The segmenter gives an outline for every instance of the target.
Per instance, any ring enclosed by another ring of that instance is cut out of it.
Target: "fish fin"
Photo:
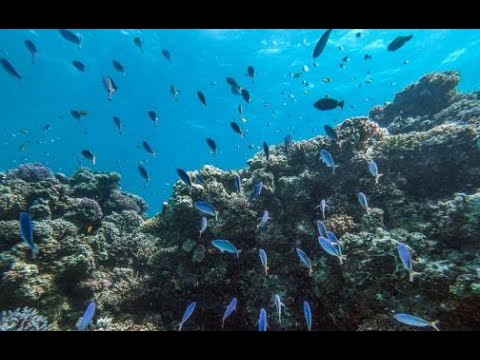
[[[378,174],[375,178],[375,184],[378,184],[380,177],[384,176],[382,175],[384,174]]]
[[[440,331],[440,328],[439,330],[438,326],[440,322],[439,320],[436,320],[430,323],[431,327],[435,329],[436,331]]]

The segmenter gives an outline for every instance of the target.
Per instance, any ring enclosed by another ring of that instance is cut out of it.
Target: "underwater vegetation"
[[[460,80],[458,72],[429,74],[397,94],[392,103],[372,108],[369,116],[347,119],[325,136],[268,147],[248,161],[248,168],[227,172],[209,165],[195,171],[181,170],[173,194],[160,213],[151,218],[146,217],[147,205],[141,198],[121,191],[119,173],[95,173],[83,168],[71,177],[55,173],[39,164],[25,164],[4,174],[0,186],[0,307],[4,311],[0,318],[1,330],[18,327],[27,329],[80,330],[302,330],[480,330],[480,154],[479,142],[480,93],[461,94],[455,90]],[[33,240],[22,240],[19,221],[20,213],[29,213],[33,226]],[[31,307],[37,310],[13,310],[19,307]],[[33,259],[31,245],[38,249]]]

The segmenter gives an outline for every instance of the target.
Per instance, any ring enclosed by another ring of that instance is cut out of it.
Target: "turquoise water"
[[[352,116],[367,115],[372,106],[392,100],[394,94],[426,73],[448,70],[459,70],[462,75],[461,91],[478,90],[478,60],[480,53],[480,30],[334,30],[322,55],[314,61],[312,57],[313,48],[325,30],[73,30],[83,37],[81,49],[62,38],[57,30],[0,30],[0,55],[11,62],[24,79],[19,81],[0,68],[0,82],[2,131],[0,135],[0,169],[6,170],[25,162],[43,162],[56,171],[70,175],[80,166],[91,167],[91,163],[79,154],[84,149],[90,149],[98,158],[94,170],[121,172],[123,189],[138,194],[148,200],[151,215],[160,210],[163,201],[167,200],[177,179],[176,168],[195,170],[208,163],[223,169],[240,168],[261,148],[263,141],[272,144],[282,143],[285,136],[290,133],[294,140],[310,138],[323,133],[323,124],[335,125]],[[312,106],[314,102],[326,95],[345,102],[345,108],[321,113]],[[247,105],[241,97],[233,95],[224,79],[230,75],[250,91],[253,100]],[[387,52],[386,47],[396,36],[414,34],[413,39],[396,52]],[[111,76],[119,88],[109,103],[102,81],[103,76]],[[152,179],[147,186],[136,169],[140,161],[144,161]],[[39,52],[35,65],[24,43],[27,38],[37,45]],[[243,139],[233,132],[229,124],[235,120],[247,133]],[[218,146],[218,155],[212,156],[205,141],[207,137],[213,138]],[[86,110],[89,114],[79,122],[70,115],[71,109]],[[111,60],[119,60],[127,69],[125,77],[113,68]],[[141,145],[145,139],[159,155],[155,158],[146,152]],[[147,116],[148,110],[155,110],[160,117],[157,128]],[[123,123],[123,134],[119,134],[112,120],[112,116],[119,116]],[[71,64],[72,60],[81,60],[87,67],[83,74]],[[135,36],[140,36],[144,44],[144,54],[132,43]],[[177,102],[169,91],[172,83],[181,91]],[[201,104],[196,94],[199,89],[206,95],[208,106]],[[248,65],[255,66],[256,76],[253,81],[246,74]],[[170,62],[160,52],[167,48],[173,56]],[[343,69],[339,65],[345,56],[350,58]],[[239,103],[245,109],[242,117],[237,111]],[[364,54],[372,55],[372,60],[364,61]],[[300,72],[300,79],[290,76]],[[324,78],[332,78],[330,83],[323,82]],[[303,79],[310,84],[309,88],[302,83]]]

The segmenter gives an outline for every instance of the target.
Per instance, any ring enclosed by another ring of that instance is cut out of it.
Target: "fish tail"
[[[238,250],[236,253],[237,258],[239,261],[239,255],[241,251],[242,250]]]
[[[224,320],[225,320],[223,317],[221,327],[223,330],[224,326]]]
[[[431,327],[435,329],[436,331],[440,331],[440,328],[439,330],[438,326],[440,322],[439,320],[436,320],[430,323]]]
[[[384,176],[382,175],[384,174],[378,174],[375,178],[375,184],[378,184],[380,177]]]
[[[333,176],[335,173],[335,169],[340,166],[338,165],[334,165],[333,168]]]
[[[313,272],[313,268],[309,268],[308,274],[310,278],[311,276],[312,278]]]
[[[338,256],[340,263],[341,266],[343,264],[343,260],[346,260],[346,255],[340,255]]]
[[[421,274],[420,272],[410,271],[409,274],[409,278],[410,282],[413,282],[416,276],[417,276]]]
[[[177,325],[178,327],[178,331],[181,331],[183,324],[183,322],[181,322]]]
[[[215,211],[215,221],[218,221],[218,211]]]

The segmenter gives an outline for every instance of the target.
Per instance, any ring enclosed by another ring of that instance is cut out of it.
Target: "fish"
[[[267,255],[264,249],[259,249],[259,255],[261,263],[266,275],[268,276],[268,271],[269,269],[268,264]]]
[[[321,54],[324,50],[327,43],[329,39],[329,37],[333,29],[330,29],[326,30],[317,43],[314,49],[313,53],[313,57],[314,59],[320,56]]]
[[[269,147],[267,143],[265,142],[263,142],[263,147],[265,156],[268,161],[269,159]]]
[[[322,81],[325,83],[331,83],[332,81],[332,79],[327,77],[328,78],[324,78]]]
[[[329,125],[325,125],[324,128],[324,130],[327,136],[331,139],[336,142],[338,141],[338,138],[334,129],[334,128]]]
[[[143,141],[142,144],[143,148],[149,153],[155,157],[156,155],[156,153],[147,141]]]
[[[276,295],[275,296],[275,305],[277,310],[279,322],[280,325],[281,323],[281,317],[282,307],[285,307],[285,305],[281,300],[280,296],[278,294]]]
[[[175,101],[177,101],[180,94],[180,92],[176,87],[176,86],[172,84],[170,87],[170,91],[173,96]]]
[[[240,96],[242,91],[242,88],[239,86],[231,86],[231,90],[232,94],[237,95],[235,96]]]
[[[217,146],[214,140],[210,138],[207,138],[206,141],[212,152],[214,156],[217,154]]]
[[[89,160],[93,163],[91,164],[94,165],[96,164],[96,158],[94,154],[89,150],[86,149],[81,151],[81,155],[88,160]]]
[[[318,231],[321,237],[327,237],[327,230],[326,226],[323,221],[318,220],[316,224],[317,226]]]
[[[119,131],[120,135],[122,132],[122,128],[123,128],[121,120],[118,116],[113,116],[113,121],[115,125]]]
[[[405,65],[409,64],[409,60],[404,60],[403,64]]]
[[[367,60],[371,60],[372,58],[372,56],[368,54],[365,54],[364,57],[365,62]]]
[[[44,124],[43,131],[44,131],[46,132],[50,130],[51,128],[51,124],[46,124],[45,126]]]
[[[371,175],[374,176],[375,180],[375,184],[378,184],[379,180],[380,177],[384,175],[383,174],[379,174],[378,167],[375,161],[374,162],[373,160],[368,163],[368,168]]]
[[[413,38],[413,35],[409,35],[407,36],[399,36],[397,37],[388,45],[387,50],[392,52],[397,50],[404,46],[405,44]]]
[[[362,37],[362,33],[360,32],[359,32],[355,34],[357,38],[358,38]]]
[[[203,186],[205,185],[205,180],[201,174],[199,173],[197,173],[195,177],[195,182]]]
[[[237,303],[237,298],[235,297],[233,297],[228,305],[229,306],[227,306],[222,319],[222,330],[224,327],[224,323],[227,318],[234,312],[232,311],[236,311]]]
[[[343,264],[343,260],[347,257],[344,255],[342,255],[340,245],[337,241],[337,243],[333,243],[328,239],[324,237],[320,236],[319,235],[318,240],[318,241],[323,250],[325,251],[329,254],[338,258],[340,262],[340,264]]]
[[[242,138],[244,137],[244,133],[240,127],[236,122],[230,122],[230,125],[234,132],[240,135],[241,139]]]
[[[154,122],[155,126],[157,126],[158,121],[158,117],[155,111],[148,111],[148,113],[147,113],[150,119]]]
[[[73,117],[78,120],[81,120],[82,117],[88,115],[88,113],[86,111],[82,110],[71,110],[70,113],[72,116]]]
[[[222,254],[224,252],[235,254],[239,260],[239,255],[242,250],[238,250],[229,240],[212,240],[211,242],[213,246],[220,250]]]
[[[208,203],[208,202],[200,200],[201,201],[197,201],[193,204],[195,208],[196,208],[203,213],[210,215],[215,217],[215,221],[216,219],[217,221],[218,213],[213,207],[213,206]]]
[[[429,326],[435,329],[436,331],[440,331],[439,326],[438,328],[439,322],[438,320],[433,321],[429,321],[415,316],[413,315],[402,313],[398,313],[393,316],[397,321],[398,321],[404,324],[419,327],[429,327]]]
[[[413,271],[413,265],[412,256],[410,250],[407,246],[407,245],[401,242],[398,242],[397,246],[397,250],[400,258],[405,270],[409,271],[409,279],[412,283],[414,280],[415,276],[419,275],[421,273]]]
[[[263,308],[261,308],[259,316],[258,324],[259,326],[259,331],[267,331],[268,326],[267,321],[267,313],[265,309]]]
[[[290,77],[297,79],[301,77],[302,77],[303,73],[302,75],[302,72],[297,72],[295,73],[290,73]]]
[[[325,199],[322,199],[319,205],[316,206],[315,209],[318,208],[322,209],[321,210],[323,219],[325,219],[325,211],[328,206]]]
[[[313,272],[312,264],[310,259],[304,251],[299,248],[296,248],[296,252],[301,262],[304,266],[308,268],[308,272],[309,276],[312,276]]]
[[[253,200],[259,197],[262,191],[263,187],[263,182],[261,181],[255,185],[254,189],[251,194],[250,196],[250,200]]]
[[[244,102],[250,103],[251,99],[250,94],[247,89],[243,89],[241,90],[241,94],[242,98],[246,101]]]
[[[143,179],[144,178],[146,180],[147,184],[150,182],[150,177],[147,171],[147,170],[143,164],[140,164],[138,167],[139,172]]]
[[[161,53],[164,57],[166,60],[171,61],[171,53],[168,51],[170,50],[164,49],[161,52]]]
[[[201,103],[205,105],[206,106],[208,106],[207,101],[204,94],[200,91],[197,91],[197,95]]]
[[[32,64],[35,64],[36,57],[38,56],[38,50],[36,46],[33,41],[29,40],[25,40],[24,43],[29,52],[31,53],[32,57]]]
[[[305,72],[309,72],[310,69],[309,68],[305,63],[302,67],[302,70]]]
[[[335,169],[340,166],[338,165],[336,165],[334,161],[332,156],[329,151],[325,149],[321,149],[320,153],[321,157],[321,159],[326,165],[328,167],[332,168],[333,174],[335,174]]]
[[[113,94],[118,90],[118,88],[112,78],[105,76],[103,79],[104,85],[108,93],[108,100],[111,101],[112,99]]]
[[[239,114],[242,115],[243,115],[243,108],[241,104],[239,104],[238,109]]]
[[[257,226],[256,231],[258,231],[258,229],[265,226],[268,221],[268,220],[273,219],[269,217],[269,214],[267,210],[265,210],[261,218],[260,217],[261,221],[260,222]]]
[[[182,182],[184,182],[190,190],[190,192],[192,188],[192,184],[191,179],[188,173],[182,169],[178,168],[177,167],[176,171]]]
[[[327,236],[326,236],[328,239],[332,244],[336,244],[340,242],[339,240],[333,232],[329,231],[327,231]]]
[[[237,84],[236,80],[231,77],[226,77],[226,81],[228,85],[229,84],[232,87],[240,88],[238,87],[240,87],[238,83]]]
[[[81,43],[82,39],[81,36],[76,34],[69,30],[65,29],[60,29],[59,31],[62,37],[68,41],[77,45],[78,45],[79,48],[81,48]]]
[[[332,110],[338,107],[343,110],[344,104],[344,100],[340,101],[330,98],[326,97],[321,99],[314,103],[314,107],[322,111],[327,111]]]
[[[86,330],[92,321],[94,317],[96,309],[96,305],[94,301],[92,301],[88,306],[81,320],[77,326],[77,331],[82,331]]]
[[[73,60],[72,63],[72,64],[75,68],[81,72],[85,72],[86,67],[85,64],[77,60]]]
[[[12,76],[20,80],[22,79],[22,77],[13,66],[9,61],[4,58],[1,58],[0,61],[1,64],[4,69]]]
[[[186,321],[190,318],[194,311],[196,307],[196,302],[191,302],[187,307],[184,313],[181,321],[177,326],[179,327],[178,331],[182,331],[181,330]]]
[[[237,173],[234,178],[234,181],[235,187],[237,191],[237,192],[241,193],[242,192],[241,179],[239,175]]]
[[[143,52],[143,43],[140,37],[136,37],[133,39],[135,46],[136,46],[140,49],[142,54],[143,54],[144,50]]]
[[[199,232],[199,241],[203,233],[206,229],[208,225],[208,221],[206,217],[202,217],[201,220],[201,226]]]
[[[123,73],[125,76],[126,72],[126,69],[119,61],[115,60],[113,60],[112,63],[113,67],[119,72]]]
[[[340,66],[339,67],[343,69],[345,69],[345,65],[346,64],[342,63],[338,65]]]
[[[287,135],[286,137],[285,135],[284,142],[285,150],[288,155],[288,150],[292,144],[293,142],[292,136],[291,135]]]
[[[311,331],[312,329],[312,314],[310,306],[308,302],[308,301],[305,300],[303,304],[303,309],[307,327],[308,331]]]
[[[362,192],[361,191],[358,195],[358,200],[360,204],[367,212],[367,213],[369,212],[368,201],[366,195]]]
[[[255,76],[255,70],[253,66],[248,66],[247,71],[247,75],[253,79]]]
[[[32,259],[35,259],[39,251],[37,246],[34,242],[33,233],[34,228],[34,224],[32,219],[29,213],[25,212],[20,212],[19,223],[20,234],[23,240],[30,248],[32,252]]]

